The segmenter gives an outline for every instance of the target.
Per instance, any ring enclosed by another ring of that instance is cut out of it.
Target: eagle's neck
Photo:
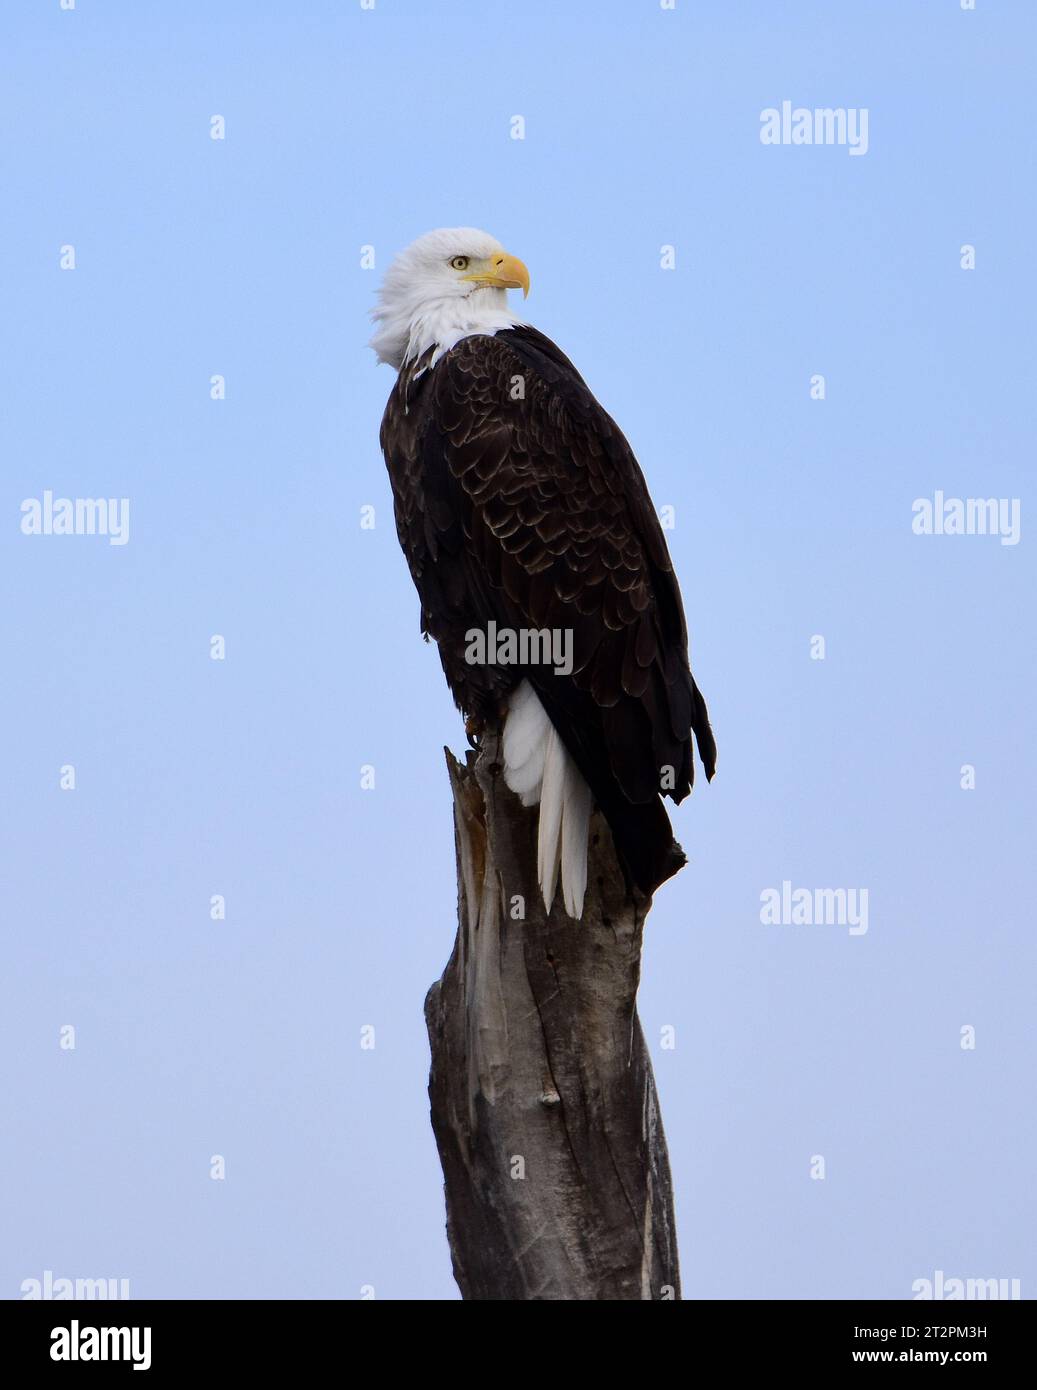
[[[506,290],[488,287],[477,289],[463,297],[453,296],[416,304],[380,305],[376,315],[379,326],[370,343],[380,359],[399,369],[433,350],[427,366],[432,366],[459,341],[470,335],[493,335],[498,331],[519,325],[522,321],[508,311]]]

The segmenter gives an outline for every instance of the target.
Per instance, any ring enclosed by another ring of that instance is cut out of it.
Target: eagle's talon
[[[485,730],[485,721],[479,717],[474,715],[468,717],[465,721],[465,732],[471,747],[475,749],[479,748],[479,741]]]

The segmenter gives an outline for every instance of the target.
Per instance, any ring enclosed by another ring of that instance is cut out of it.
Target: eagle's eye
[[[452,258],[450,265],[456,270],[464,270],[468,267],[470,258],[466,256],[460,255]]]

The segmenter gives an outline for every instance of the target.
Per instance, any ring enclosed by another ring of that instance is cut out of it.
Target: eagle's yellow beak
[[[522,288],[524,298],[528,296],[530,280],[528,269],[520,259],[503,252],[493,255],[482,262],[480,269],[460,278],[466,281],[475,283],[481,286],[491,286],[505,289]]]

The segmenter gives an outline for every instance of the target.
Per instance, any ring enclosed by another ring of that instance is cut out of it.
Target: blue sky
[[[676,509],[670,541],[721,754],[718,775],[674,815],[692,864],[659,894],[647,927],[641,998],[674,1169],[686,1296],[907,1298],[923,1276],[1016,1277],[1034,1295],[1033,698],[1031,491],[1034,436],[1032,70],[1037,15],[1028,3],[709,3],[389,0],[151,4],[9,0],[0,23],[2,341],[0,552],[4,591],[3,988],[0,1039],[6,1101],[0,1297],[43,1275],[128,1277],[134,1297],[453,1298],[438,1165],[427,1113],[423,994],[448,959],[455,927],[452,828],[441,747],[465,742],[399,552],[376,434],[392,374],[365,349],[375,285],[394,251],[436,225],[485,226],[531,268],[527,317],[565,349],[632,442],[657,503]],[[760,144],[760,112],[783,102],[869,110],[868,152]],[[869,931],[761,923],[760,893],[784,883],[869,890]],[[130,540],[21,534],[21,502],[54,496],[130,498]],[[1021,499],[1021,540],[912,534],[912,501],[945,496]],[[226,921],[210,920],[211,895],[226,896]]]

